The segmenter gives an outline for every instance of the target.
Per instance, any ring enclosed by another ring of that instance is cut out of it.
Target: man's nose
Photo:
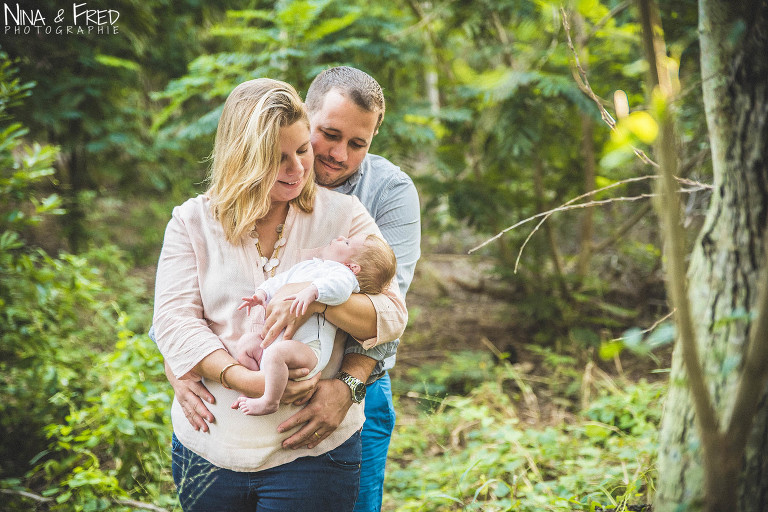
[[[334,144],[330,151],[331,157],[336,161],[342,163],[346,161],[347,157],[346,144],[344,143],[338,143]]]

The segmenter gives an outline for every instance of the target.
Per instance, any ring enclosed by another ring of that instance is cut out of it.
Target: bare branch
[[[673,310],[663,317],[659,319],[646,329],[641,331],[641,334],[646,334],[652,331],[657,327],[663,322],[673,316],[676,310]],[[611,342],[622,341],[626,339],[625,337],[615,338],[608,341]]]
[[[564,8],[560,8],[563,19],[563,24],[567,39],[567,44],[573,55],[575,68],[578,72],[578,77],[574,71],[574,77],[580,89],[591,99],[595,102],[599,110],[601,117],[612,130],[616,130],[616,122],[603,105],[606,101],[601,98],[593,91],[589,82],[588,77],[582,66],[571,37],[570,30],[570,26],[567,14]],[[651,159],[640,149],[633,147],[634,154],[645,163],[654,167],[658,168],[658,164]]]
[[[168,512],[167,509],[148,503],[141,502],[136,500],[125,498],[113,498],[112,502],[119,505],[136,508],[153,512]],[[47,503],[55,500],[52,498],[43,496],[26,491],[7,489],[0,489],[0,492],[6,494],[22,496],[40,503]]]
[[[558,211],[562,211],[574,208],[567,208],[565,207],[581,199],[583,199],[599,192],[607,190],[623,184],[657,178],[655,175],[647,175],[649,176],[638,177],[620,181],[599,189],[585,193],[570,200],[559,207],[536,215],[523,220],[503,230],[493,237],[487,240],[481,244],[469,250],[467,254],[470,254],[499,238],[507,232],[534,219],[545,216],[548,217],[552,214]]]
[[[526,223],[541,217],[542,219],[526,239],[520,250],[520,254],[533,234],[551,215],[560,211],[564,211],[607,204],[614,202],[625,202],[634,201],[657,196],[652,193],[628,197],[622,197],[577,204],[571,204],[577,201],[596,194],[624,184],[652,179],[657,179],[658,175],[647,175],[619,181],[602,188],[594,190],[573,198],[559,207],[534,215],[506,228],[481,244],[469,250],[468,254],[472,253],[496,240],[508,232]],[[694,188],[688,189],[682,189],[679,191],[688,193],[706,189],[712,189],[711,185],[706,184],[691,180],[676,178],[679,181],[694,186]],[[515,267],[516,272],[520,256],[519,254],[517,260]]]
[[[16,495],[31,499],[37,502],[41,503],[45,503],[49,502],[54,501],[53,498],[48,497],[44,497],[30,492],[18,490],[6,489],[0,489],[0,492],[11,495]]]
[[[589,202],[557,207],[546,212],[542,212],[519,222],[503,230],[498,234],[479,245],[469,250],[469,254],[487,245],[500,237],[507,232],[521,225],[538,218],[545,216],[549,216],[557,212],[577,209],[607,204],[614,202],[628,202],[635,201],[647,198],[654,197],[654,194],[642,194],[637,196],[621,197],[604,200],[598,200]]]

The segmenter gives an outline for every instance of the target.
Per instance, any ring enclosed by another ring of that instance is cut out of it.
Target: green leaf
[[[649,113],[642,111],[637,111],[631,113],[619,123],[623,123],[631,133],[635,135],[638,139],[647,144],[653,143],[658,135],[659,127],[657,123]]]
[[[141,69],[138,63],[130,60],[113,56],[101,54],[97,54],[94,59],[101,64],[110,67],[127,69],[132,71],[137,72]]]
[[[603,360],[611,360],[618,356],[621,352],[625,345],[619,340],[613,340],[615,341],[605,342],[601,343],[599,350],[599,357]]]
[[[584,425],[584,431],[587,436],[591,439],[596,439],[601,440],[606,438],[610,436],[613,430],[607,427],[607,426],[596,423],[588,423]]]
[[[341,31],[351,25],[361,17],[362,13],[358,11],[353,11],[340,18],[335,18],[323,21],[306,33],[306,41],[316,41],[328,35]]]

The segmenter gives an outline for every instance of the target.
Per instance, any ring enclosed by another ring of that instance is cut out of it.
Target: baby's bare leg
[[[264,415],[273,413],[277,410],[288,380],[289,369],[308,368],[314,368],[318,361],[314,351],[306,344],[293,340],[284,340],[274,343],[264,350],[261,362],[261,368],[265,373],[265,391],[263,396],[259,398],[240,397],[237,402],[237,407],[246,414],[253,415]]]
[[[238,341],[237,347],[238,353],[238,360],[242,365],[251,370],[256,371],[260,370],[260,363],[262,356],[262,351],[261,344],[263,340],[262,336],[256,332],[250,332],[243,335]]]

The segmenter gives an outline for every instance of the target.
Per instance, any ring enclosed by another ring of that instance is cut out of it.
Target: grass
[[[585,367],[579,387],[559,377],[563,368],[539,367],[537,373],[548,370],[551,378],[536,376],[524,365],[496,365],[483,352],[457,353],[449,359],[422,369],[423,381],[404,379],[396,384],[398,423],[391,445],[385,487],[384,511],[555,511],[594,510],[599,506],[625,510],[627,505],[649,503],[652,494],[658,423],[666,384],[662,382],[632,381],[624,377],[611,377],[590,364]],[[445,381],[461,381],[472,390],[465,394],[429,394],[429,389],[447,389]],[[541,360],[560,361],[561,355]]]

